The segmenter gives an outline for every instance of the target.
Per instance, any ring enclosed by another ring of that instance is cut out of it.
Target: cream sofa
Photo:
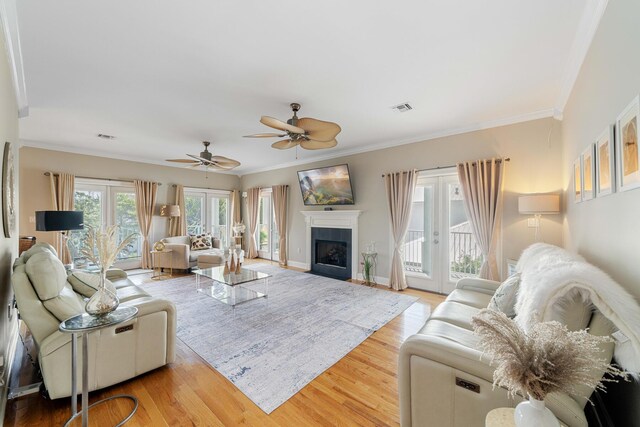
[[[521,399],[514,400],[509,398],[505,389],[492,387],[494,370],[486,358],[482,359],[477,346],[478,340],[472,331],[471,318],[487,305],[500,283],[486,280],[466,278],[459,281],[454,291],[434,311],[422,329],[403,343],[400,350],[398,369],[401,422],[401,427],[482,427],[488,411],[500,407],[514,407]],[[561,421],[570,427],[587,427],[584,411],[587,400],[578,396],[555,393],[547,397],[547,405]],[[578,317],[587,313],[588,317],[584,317],[592,334],[607,335],[613,332],[613,325],[600,312],[594,312],[580,300],[571,302],[574,308],[567,311],[565,324],[570,324]],[[611,358],[613,353],[613,344],[605,346],[606,357]],[[583,390],[583,394],[590,395],[593,390]]]
[[[49,397],[53,399],[71,396],[71,335],[59,332],[58,327],[62,319],[84,312],[84,297],[74,291],[67,279],[67,273],[55,254],[54,248],[45,243],[40,243],[21,254],[14,264],[12,283],[20,316],[31,332],[37,347],[38,360]],[[126,380],[174,361],[176,333],[176,310],[173,302],[152,297],[130,281],[122,270],[109,270],[108,277],[115,287],[122,306],[134,306],[138,308],[138,315],[128,322],[93,332],[89,334],[89,391],[97,390]],[[81,390],[82,364],[78,363],[78,390]],[[82,360],[82,338],[78,337],[78,360]],[[133,324],[133,329],[117,333],[115,328]]]
[[[221,247],[221,241],[217,238],[212,238],[212,248],[200,250],[192,250],[190,236],[177,236],[175,237],[169,237],[162,239],[166,249],[172,250],[172,256],[170,260],[165,257],[158,257],[156,267],[189,270],[196,266],[204,268],[223,265],[223,250]],[[198,263],[198,258],[202,255],[207,255],[205,264]],[[243,261],[244,251],[241,252],[241,261]]]

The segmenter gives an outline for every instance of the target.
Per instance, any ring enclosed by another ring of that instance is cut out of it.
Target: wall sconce
[[[560,194],[530,194],[519,196],[518,202],[518,210],[520,214],[534,215],[535,241],[538,242],[543,241],[541,233],[540,221],[541,215],[550,214],[556,214],[560,213]]]

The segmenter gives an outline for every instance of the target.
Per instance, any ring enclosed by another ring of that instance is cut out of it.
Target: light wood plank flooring
[[[431,310],[444,300],[444,296],[408,289],[405,293],[419,297],[419,301],[370,337],[269,415],[264,413],[229,381],[210,366],[178,338],[177,343],[177,358],[174,363],[118,385],[90,394],[90,403],[115,394],[132,394],[138,398],[140,405],[137,412],[127,426],[381,426],[395,426],[399,424],[397,385],[397,355],[402,342],[425,322]],[[38,395],[32,395],[8,402],[4,426],[61,426],[69,416],[69,399],[46,400]],[[114,425],[131,409],[128,401],[120,400],[101,405],[90,411],[90,426]],[[142,283],[151,280],[149,274],[130,276],[135,283]]]

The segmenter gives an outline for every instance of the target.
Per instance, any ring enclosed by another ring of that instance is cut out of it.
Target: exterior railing
[[[452,279],[471,276],[476,276],[479,272],[482,261],[482,254],[471,232],[459,232],[453,231],[449,233],[449,248],[450,276]],[[406,271],[415,272],[423,272],[423,250],[425,242],[424,232],[420,230],[408,230],[403,248],[403,259]]]

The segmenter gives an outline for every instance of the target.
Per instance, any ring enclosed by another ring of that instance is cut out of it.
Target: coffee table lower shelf
[[[246,302],[260,298],[266,298],[268,297],[267,293],[260,292],[241,286],[231,286],[213,281],[209,284],[203,287],[199,287],[197,291],[233,307]],[[266,282],[264,286],[268,286]],[[266,281],[269,279],[262,279]]]

